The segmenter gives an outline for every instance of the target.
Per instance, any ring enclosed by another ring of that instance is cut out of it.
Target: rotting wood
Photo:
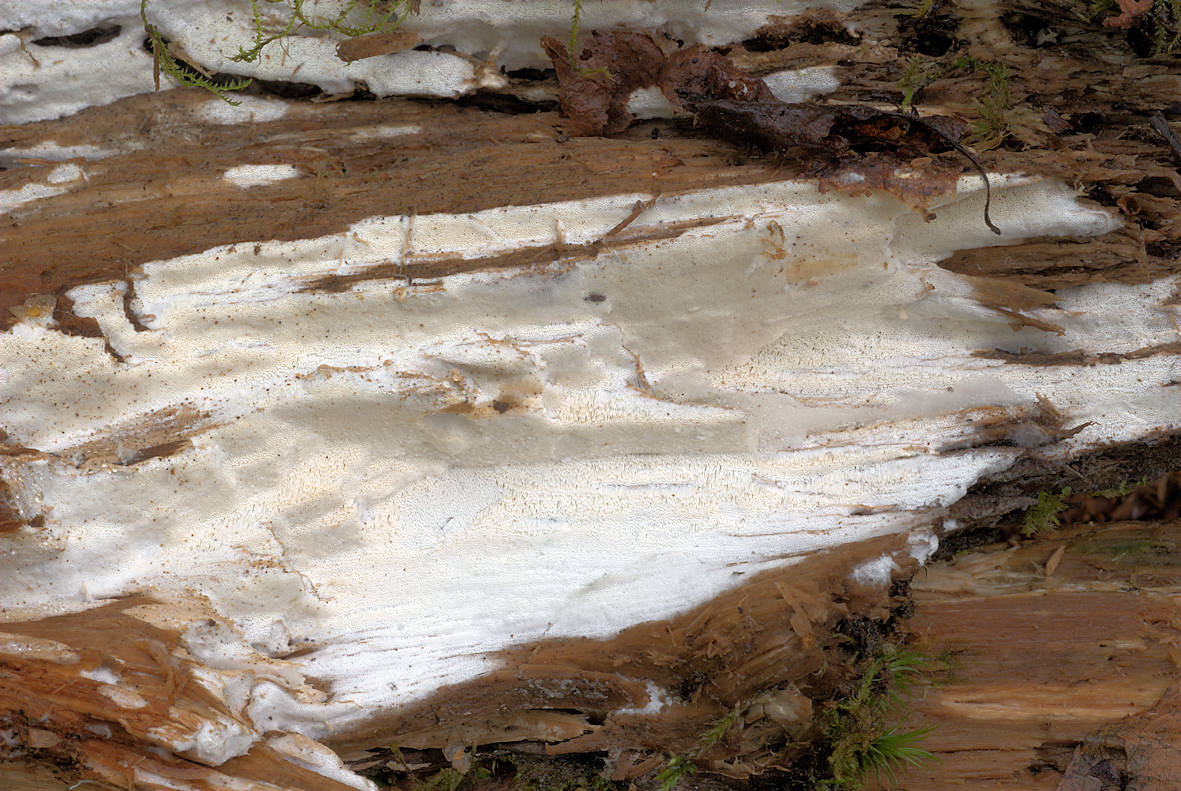
[[[120,153],[83,164],[88,182],[16,209],[2,220],[7,253],[0,269],[0,327],[57,297],[53,313],[62,332],[103,338],[114,361],[123,364],[96,319],[76,315],[66,291],[76,285],[125,280],[123,310],[132,329],[143,332],[153,317],[138,314],[134,286],[144,264],[225,244],[326,235],[374,213],[414,216],[623,194],[674,194],[709,186],[764,184],[797,173],[799,163],[765,161],[676,122],[636,126],[614,139],[564,139],[556,113],[509,115],[404,102],[336,104],[331,111],[291,102],[283,119],[230,128],[203,121],[197,112],[209,99],[198,92],[174,91],[94,109],[64,120],[2,129],[3,146],[18,149],[41,143],[111,146]],[[888,105],[895,100],[900,69],[923,35],[1011,65],[1014,106],[1008,143],[981,155],[989,169],[1062,176],[1123,217],[1124,227],[1097,239],[1038,238],[1005,248],[965,249],[938,264],[965,279],[975,303],[1008,313],[1014,323],[1056,333],[1066,326],[1032,314],[1057,305],[1055,291],[1099,283],[1151,283],[1178,273],[1180,185],[1168,146],[1144,124],[1148,111],[1178,100],[1178,80],[1168,60],[1131,62],[1121,38],[1078,22],[1068,5],[936,8],[917,22],[912,8],[877,2],[842,17],[824,11],[804,20],[779,20],[729,55],[755,77],[785,66],[834,65],[843,83],[832,99]],[[886,539],[768,573],[670,621],[632,627],[612,640],[546,640],[502,652],[502,670],[448,689],[419,705],[378,713],[366,727],[325,740],[351,758],[397,736],[440,766],[458,745],[512,742],[521,750],[559,754],[606,752],[613,777],[652,777],[669,751],[689,751],[715,718],[764,691],[822,696],[839,683],[840,654],[821,654],[843,609],[880,618],[896,598],[852,588],[842,574],[891,542]],[[1097,553],[1056,538],[932,568],[919,582],[920,628],[971,644],[982,661],[916,708],[916,725],[929,715],[944,722],[931,746],[946,752],[944,767],[911,775],[907,783],[992,782],[1051,788],[1065,778],[1099,777],[1100,763],[1126,759],[1133,773],[1159,774],[1153,729],[1174,735],[1166,678],[1177,673],[1167,646],[1173,636],[1165,599],[1173,582],[1154,563],[1172,553],[1159,534],[1115,525],[1150,542],[1148,567],[1122,555],[1115,573],[1148,585],[1152,611],[1164,624],[1146,638],[1128,625],[1141,612],[1124,593],[1093,589]],[[280,779],[291,788],[326,788],[329,782],[261,745],[213,770],[151,752],[147,726],[96,697],[94,679],[59,688],[55,668],[26,661],[16,695],[54,724],[49,730],[21,722],[21,739],[72,782],[82,774],[149,787],[167,782]],[[1066,460],[1031,449],[1005,470],[980,480],[947,515],[969,530],[998,531],[1041,490],[1111,486],[1175,466],[1177,436],[1163,433],[1159,446],[1141,441]],[[399,263],[304,281],[308,291],[343,292],[372,280],[433,278],[417,293],[442,293],[438,278],[469,271],[520,271],[559,259],[626,251],[628,244],[673,239],[675,229],[645,227],[635,209],[592,244],[567,243],[559,226],[553,240],[490,259],[414,255],[408,233]],[[1099,652],[1073,654],[1070,640],[1094,605],[1112,611],[1101,626],[1133,647],[1118,657],[1126,679],[1106,678],[1098,693],[1123,693],[1135,679],[1152,678],[1118,711],[1093,693],[1049,680],[1042,698],[985,667],[1013,645],[985,634],[984,625],[1027,626],[1045,640],[1029,642],[1018,671],[1069,668],[1080,680],[1105,659]],[[184,451],[210,415],[192,410],[148,412],[149,420],[84,448],[99,452],[92,471]],[[148,714],[166,721],[177,698],[181,714],[219,706],[187,677],[197,665],[139,642],[111,647],[147,685]],[[773,769],[809,733],[802,713],[787,728],[765,717],[728,736],[701,764],[723,777]],[[946,453],[1062,440],[1079,426],[1064,423],[1051,406],[1038,412],[979,409],[965,438],[939,448]],[[1054,370],[1178,356],[1171,339],[1125,351],[968,349],[978,359]],[[117,635],[143,635],[142,621],[109,619],[118,602],[69,620],[11,627],[18,633],[77,636],[87,670],[104,668],[95,652]],[[1024,722],[1000,745],[981,730],[1010,731],[1006,717],[986,721],[949,715],[1013,700],[1073,708],[1056,744]],[[923,178],[908,188],[888,161],[864,186],[831,184],[861,194],[885,188],[919,212],[955,186],[928,161],[912,163]],[[939,80],[922,91],[920,106],[972,118],[980,80],[962,75]],[[220,178],[231,165],[296,165],[299,177],[244,191]],[[477,406],[473,387],[440,412],[483,418],[529,414],[512,393]],[[46,516],[17,508],[7,480],[0,480],[0,533],[36,527]],[[55,162],[0,171],[0,190],[41,182]],[[654,703],[647,679],[676,694],[664,714],[620,714]],[[300,375],[305,382],[366,375],[365,366],[338,365]],[[1045,46],[1021,40],[1034,18],[1068,42]],[[1076,748],[1112,713],[1138,716]],[[978,591],[970,603],[936,590],[938,579]],[[22,460],[43,452],[5,443],[0,453]],[[106,741],[79,728],[106,725],[116,736]],[[639,384],[654,399],[639,356],[633,354]],[[1039,609],[1046,602],[1062,609],[1058,622]],[[609,298],[595,290],[585,301],[602,306]],[[147,638],[173,644],[176,637],[149,631]],[[535,383],[508,382],[535,397]],[[807,678],[826,659],[837,667]],[[1062,121],[1049,127],[1043,105]],[[161,441],[138,439],[158,427]]]
[[[757,183],[783,177],[764,164],[742,158],[724,143],[695,139],[669,139],[656,144],[640,135],[620,140],[573,138],[560,143],[552,129],[554,114],[503,116],[470,109],[397,103],[339,105],[326,120],[314,105],[291,104],[284,119],[255,125],[256,136],[245,142],[234,127],[202,121],[197,112],[211,99],[194,89],[126,99],[114,106],[92,108],[63,120],[3,128],[0,145],[19,149],[49,138],[61,145],[100,145],[128,151],[85,164],[86,183],[60,195],[39,200],[0,218],[8,252],[0,265],[0,328],[12,325],[11,309],[35,294],[56,295],[77,285],[127,277],[148,261],[197,252],[217,245],[266,239],[293,239],[339,232],[373,213],[468,213],[498,206],[525,205],[642,190],[653,193],[702,187]],[[296,165],[299,177],[245,190],[221,178],[230,166],[255,163]],[[36,182],[51,168],[44,166],[0,171],[0,191]],[[419,274],[412,265],[406,274],[430,278],[449,270],[436,268]],[[47,255],[58,263],[50,269],[40,265]],[[127,184],[128,173],[135,173],[136,188]],[[386,134],[381,126],[401,127]]]
[[[1179,671],[1177,647],[1181,642],[1175,598],[1181,584],[1181,558],[1177,543],[1179,523],[1174,521],[1077,525],[1018,546],[984,545],[931,565],[912,581],[915,615],[906,625],[930,651],[950,651],[950,672],[936,684],[916,691],[910,723],[936,724],[937,728],[925,744],[940,760],[901,776],[899,786],[910,791],[966,786],[980,790],[1106,788],[1098,758],[1109,758],[1108,768],[1132,788],[1172,788],[1177,778],[1175,709]]]

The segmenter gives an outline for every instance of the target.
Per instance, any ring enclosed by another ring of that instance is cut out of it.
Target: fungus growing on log
[[[1079,788],[1112,772],[1165,787],[1178,781],[1162,742],[1173,730],[1179,430],[1181,184],[1168,135],[1181,85],[1171,69],[1092,19],[1018,19],[1001,6],[926,10],[909,21],[880,3],[824,11],[781,3],[603,0],[580,9],[585,58],[565,51],[572,3],[459,0],[419,8],[380,40],[297,24],[250,62],[232,59],[263,24],[282,30],[293,5],[151,1],[143,9],[0,7],[0,221],[0,786],[22,790],[113,788],[247,791],[586,785],[699,788],[851,784],[878,771],[906,788]],[[983,181],[950,151],[978,132],[991,73],[943,67],[959,58],[1005,64],[1009,104],[977,156]],[[154,82],[144,20],[178,61],[219,82],[254,80],[230,105],[207,91]],[[919,117],[897,110],[911,59],[941,59],[913,100]],[[911,34],[940,27],[947,51]]]

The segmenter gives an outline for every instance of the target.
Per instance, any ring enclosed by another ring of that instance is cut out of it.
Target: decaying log
[[[985,545],[929,566],[913,580],[915,615],[908,625],[925,643],[950,653],[950,671],[937,685],[917,692],[911,721],[939,725],[926,744],[941,760],[903,778],[906,789],[939,789],[967,782],[973,789],[1117,788],[1121,777],[1128,788],[1172,788],[1181,771],[1176,754],[1179,623],[1176,599],[1181,572],[1178,563],[1178,521],[1074,526],[1043,540],[1019,546]]]
[[[399,30],[364,39],[299,28],[252,64],[230,58],[253,39],[250,2],[154,2],[139,8],[0,6],[0,249],[0,786],[17,789],[370,790],[378,779],[411,788],[451,766],[472,787],[508,782],[474,770],[494,750],[559,773],[578,759],[618,787],[652,788],[675,756],[698,767],[681,788],[802,787],[822,766],[826,721],[878,652],[909,646],[949,660],[938,684],[920,683],[898,728],[936,727],[923,744],[943,760],[900,774],[899,788],[1170,788],[1181,782],[1174,760],[1177,632],[1174,478],[1181,456],[1181,178],[1166,129],[1177,124],[1181,77],[1171,56],[1137,51],[1144,15],[1119,32],[1072,6],[969,2],[908,9],[884,0],[826,10],[785,3],[608,1],[584,4],[581,35],[623,24],[697,87],[725,82],[683,64],[699,52],[741,75],[763,106],[814,101],[806,118],[838,117],[858,134],[856,151],[796,150],[827,135],[782,134],[762,153],[718,112],[696,124],[683,89],[608,72],[629,95],[605,93],[612,136],[581,137],[557,108],[594,69],[564,64],[562,94],[540,40],[569,41],[570,3],[455,0],[418,9]],[[914,143],[900,80],[922,116],[984,121],[983,100],[998,101],[1006,72],[1004,122],[976,137],[986,182],[956,152]],[[231,104],[199,88],[155,90],[146,23],[197,73],[257,80]],[[1028,539],[1021,515],[1054,497],[1065,528]],[[1159,498],[1135,487],[1164,480]]]

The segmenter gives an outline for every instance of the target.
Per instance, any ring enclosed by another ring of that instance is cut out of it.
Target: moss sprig
[[[1063,488],[1058,494],[1042,491],[1038,493],[1037,502],[1027,510],[1022,522],[1021,534],[1028,538],[1053,529],[1060,525],[1060,514],[1066,507],[1065,498],[1072,494],[1072,489],[1068,486]]]
[[[925,88],[936,81],[958,74],[976,75],[981,73],[985,78],[985,90],[977,100],[977,119],[973,124],[975,144],[983,148],[991,148],[1000,144],[1008,132],[1007,114],[1012,108],[1009,68],[1004,64],[996,61],[983,61],[970,56],[960,56],[949,62],[928,62],[916,55],[908,61],[896,86],[901,95],[900,106],[904,113],[913,107],[917,95]]]
[[[816,779],[816,787],[833,791],[850,791],[864,787],[872,779],[879,784],[884,777],[890,783],[896,782],[896,771],[905,766],[916,766],[935,759],[931,752],[917,746],[935,730],[933,725],[902,731],[896,724],[914,681],[932,670],[933,659],[916,651],[897,651],[889,647],[884,653],[868,663],[850,695],[829,708],[820,718],[822,737],[828,747],[827,776]]]
[[[737,707],[713,723],[709,729],[700,738],[691,750],[686,753],[672,756],[657,775],[655,780],[658,791],[674,791],[683,778],[696,771],[696,760],[717,745],[739,718],[740,707]]]
[[[334,17],[322,17],[305,12],[306,0],[291,0],[291,14],[282,26],[275,28],[270,25],[260,10],[259,0],[250,0],[254,29],[254,40],[250,47],[242,47],[230,59],[239,62],[255,62],[259,60],[264,49],[272,43],[287,38],[298,28],[336,32],[350,38],[376,33],[387,33],[396,30],[418,4],[411,0],[349,0]],[[262,0],[272,5],[288,2],[287,0]],[[360,14],[362,18],[358,21],[351,21],[355,14]]]
[[[161,72],[183,86],[200,87],[213,93],[231,105],[239,105],[242,103],[231,98],[227,93],[240,90],[250,85],[252,80],[248,78],[233,79],[218,83],[188,65],[183,65],[172,55],[159,29],[148,21],[146,12],[147,0],[141,0],[140,16],[145,32],[149,39],[154,59],[154,73],[155,87],[159,91],[159,79]]]

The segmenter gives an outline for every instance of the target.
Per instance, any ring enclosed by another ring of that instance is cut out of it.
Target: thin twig
[[[620,222],[615,226],[606,232],[601,238],[606,239],[615,236],[628,226],[641,215],[653,207],[661,195],[659,193],[646,201],[636,201],[628,215]]]
[[[991,196],[991,185],[987,174],[978,159],[971,150],[936,126],[917,115],[911,115],[888,113],[892,115],[898,115],[917,122],[943,140],[971,162],[980,175],[984,182],[986,190],[986,201],[984,209],[984,221],[986,225],[994,234],[1001,235],[1000,229],[992,223],[990,216]]]
[[[1150,125],[1169,145],[1178,159],[1181,159],[1181,140],[1161,113],[1158,111],[1150,118]]]

